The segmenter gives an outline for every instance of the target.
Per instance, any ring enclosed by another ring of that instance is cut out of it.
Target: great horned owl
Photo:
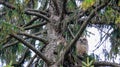
[[[87,54],[88,50],[88,42],[86,38],[82,37],[77,41],[76,46],[76,51],[78,56],[84,56],[82,55]]]

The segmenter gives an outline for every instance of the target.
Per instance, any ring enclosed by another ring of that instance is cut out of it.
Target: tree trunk
[[[47,34],[48,32],[47,36],[49,43],[46,47],[43,52],[45,56],[53,62],[52,66],[49,67],[57,67],[56,63],[55,65],[53,64],[58,61],[56,60],[59,60],[59,57],[60,59],[64,46],[65,48],[66,42],[64,38],[60,33],[56,32],[56,31],[54,27],[50,22],[48,25],[47,23]]]
[[[58,2],[59,0],[58,0],[51,0],[50,4],[51,2],[49,9],[49,13],[50,11],[51,17],[50,15],[51,22],[48,22],[47,26],[46,24],[47,32],[47,36],[49,43],[46,47],[43,52],[45,56],[53,62],[52,64],[48,65],[47,64],[43,66],[48,67],[56,67],[60,66],[56,63],[60,58],[63,52],[63,48],[64,49],[66,45],[66,41],[65,41],[64,37],[63,37],[61,32],[58,31],[61,29],[58,29],[59,23],[61,21],[60,18],[61,15],[59,14],[62,13],[58,10],[61,10],[58,8],[63,8],[59,5],[62,5],[60,3],[62,2],[62,1],[62,0],[60,0],[60,2]]]

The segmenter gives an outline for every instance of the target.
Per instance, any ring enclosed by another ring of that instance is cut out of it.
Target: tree
[[[78,62],[85,64],[85,67],[94,66],[92,65],[99,66],[109,66],[120,67],[120,65],[116,63],[106,62],[94,60],[94,59],[90,60],[89,56],[83,58],[79,60],[75,59],[79,59],[75,51],[75,45],[79,38],[83,36],[86,36],[86,27],[93,27],[94,25],[103,32],[105,32],[102,29],[106,27],[112,27],[109,29],[113,29],[112,33],[106,33],[105,37],[110,37],[112,46],[111,49],[110,54],[109,52],[110,60],[113,56],[117,56],[117,54],[120,54],[119,47],[119,40],[120,36],[119,31],[120,25],[119,27],[120,17],[120,13],[119,0],[83,0],[85,1],[79,0],[1,0],[0,3],[2,5],[0,11],[0,18],[1,16],[0,23],[0,46],[1,52],[0,56],[3,63],[9,64],[15,67],[19,67],[23,66],[25,62],[29,62],[28,63],[27,67],[33,66],[34,67],[62,67],[72,67],[80,65],[76,63],[80,63]],[[32,55],[31,50],[36,54],[32,56],[30,55]],[[88,63],[87,63],[84,60],[87,59]],[[82,4],[81,5],[78,3],[82,2]],[[89,63],[91,64],[89,65],[87,64]]]

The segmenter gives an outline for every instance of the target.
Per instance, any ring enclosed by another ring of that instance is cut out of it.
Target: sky
[[[100,45],[98,43],[100,41],[100,34],[97,28],[94,27],[91,27],[91,28],[87,28],[87,31],[91,32],[91,33],[94,33],[94,35],[91,34],[89,37],[87,36],[87,39],[88,39],[89,50],[88,53],[90,55],[91,53],[93,53],[97,55],[100,57],[101,61],[105,61],[105,56],[104,55],[103,49],[106,49],[107,52],[109,52],[110,51],[111,44],[109,38],[97,50],[95,50],[97,46],[97,45]],[[120,63],[120,56],[118,56],[115,61],[116,63]],[[106,29],[105,31],[107,33],[108,29]],[[112,30],[110,31],[111,32]],[[104,33],[103,34],[104,35]],[[95,50],[95,51],[94,51]]]

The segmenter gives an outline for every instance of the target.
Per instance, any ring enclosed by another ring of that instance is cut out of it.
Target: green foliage
[[[93,6],[96,1],[97,0],[84,0],[84,1],[81,6],[83,10],[85,10],[92,6]]]
[[[68,0],[67,5],[68,12],[69,11],[73,11],[76,7],[76,5],[73,0]]]
[[[10,34],[14,32],[16,32],[20,29],[19,28],[12,24],[11,24],[8,22],[1,21],[0,28],[1,26],[0,35],[0,42],[1,44],[6,41],[6,40],[9,35]]]
[[[15,67],[13,66],[12,65],[12,61],[7,65],[3,67]]]
[[[90,60],[88,56],[85,63],[85,61],[82,61],[82,67],[94,67],[93,63],[94,61],[95,60]]]
[[[120,23],[120,17],[119,15],[116,19],[115,23],[117,24]]]
[[[22,54],[20,53],[24,52],[25,48],[22,44],[23,43],[17,43],[19,44],[15,45],[16,47],[14,48],[18,48],[16,50],[18,54]]]
[[[111,35],[111,40],[110,41],[112,45],[111,44],[110,56],[111,54],[110,58],[112,58],[113,54],[114,55],[120,54],[119,50],[120,46],[120,32],[119,28],[117,28],[115,27],[113,31],[111,33],[112,37]]]
[[[13,10],[9,9],[6,10],[5,20],[4,21],[8,22],[14,25],[21,26],[26,23],[31,19],[31,17],[26,15],[27,14],[24,14],[25,7],[24,4],[19,1],[16,3],[15,4],[16,9]]]
[[[38,7],[38,1],[40,0],[32,0],[34,1],[28,0],[23,0],[23,3],[21,4],[24,4],[24,7],[36,8]],[[46,0],[42,0],[40,1],[44,1]],[[31,7],[31,6],[32,6],[33,7]]]
[[[105,11],[105,12],[104,16],[105,14],[104,20],[105,18],[107,22],[110,23],[111,21],[115,20],[117,13],[115,13],[115,12],[112,8],[108,7],[107,7]]]
[[[71,31],[72,29],[74,36],[76,34],[81,26],[77,23],[74,22],[75,24],[71,26]]]
[[[2,62],[5,61],[6,64],[9,64],[12,60],[12,63],[16,63],[16,57],[17,57],[15,52],[10,48],[2,50],[1,51],[0,57]],[[14,53],[13,54],[13,52],[14,52]]]
[[[63,67],[61,64],[60,67]]]

